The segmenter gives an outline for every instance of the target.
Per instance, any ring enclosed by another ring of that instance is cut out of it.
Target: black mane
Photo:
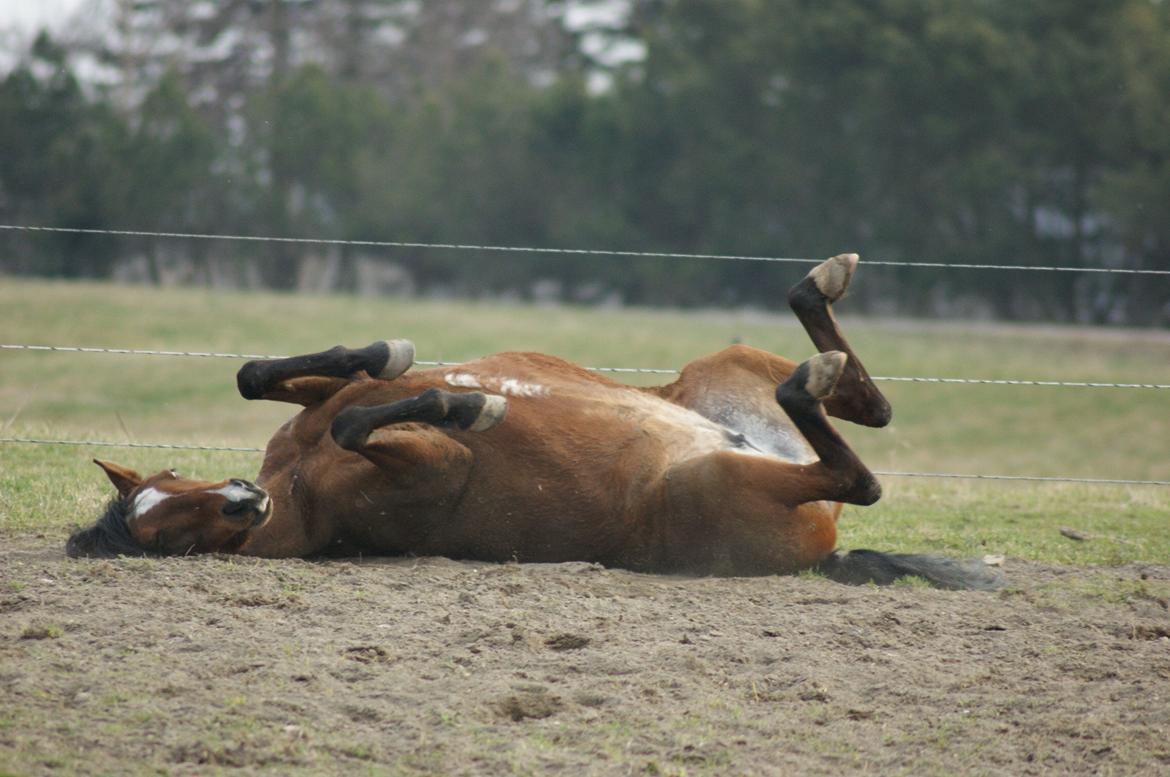
[[[105,512],[92,527],[77,530],[71,535],[66,545],[66,552],[69,557],[99,557],[159,555],[152,550],[141,545],[131,534],[127,520],[132,500],[125,498],[114,498],[107,506]]]

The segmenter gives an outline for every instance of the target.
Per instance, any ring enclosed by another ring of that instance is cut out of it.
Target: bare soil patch
[[[0,774],[154,774],[260,773],[485,774],[1170,774],[1170,566],[1081,569],[1008,561],[1011,588],[994,594],[938,591],[918,587],[850,588],[815,577],[724,579],[647,576],[585,564],[497,565],[434,559],[372,559],[311,562],[227,558],[66,560],[56,538],[5,537],[0,563]]]

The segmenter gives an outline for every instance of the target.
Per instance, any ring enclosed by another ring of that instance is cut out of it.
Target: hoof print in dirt
[[[590,644],[590,639],[587,637],[570,633],[565,633],[552,636],[545,640],[545,645],[553,650],[560,651],[564,651],[575,650],[583,648]]]
[[[564,705],[560,698],[549,694],[542,690],[523,691],[505,698],[498,703],[497,708],[500,713],[515,722],[519,722],[526,719],[543,719],[551,716],[560,710]]]
[[[375,663],[386,663],[390,661],[389,655],[383,648],[376,646],[354,646],[345,649],[343,652],[344,657],[350,660],[368,664]]]

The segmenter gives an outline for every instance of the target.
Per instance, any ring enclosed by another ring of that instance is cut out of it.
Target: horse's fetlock
[[[788,290],[787,299],[790,308],[795,312],[807,311],[823,307],[828,301],[811,277],[807,276]]]
[[[458,428],[466,430],[474,425],[484,406],[485,395],[479,392],[469,392],[452,396],[447,403],[449,409],[445,409],[443,415],[444,419],[454,423]]]
[[[362,369],[372,376],[377,376],[382,371],[390,357],[390,350],[388,344],[383,341],[379,341],[359,350],[362,358]]]
[[[800,364],[787,379],[778,386],[775,393],[776,400],[785,410],[802,411],[810,411],[815,408],[817,401],[809,392],[807,387],[810,375],[810,365],[807,361]]]
[[[422,393],[418,398],[419,402],[424,406],[430,406],[436,409],[438,418],[445,418],[450,412],[451,405],[450,400],[451,396],[450,393],[437,388],[431,388]]]

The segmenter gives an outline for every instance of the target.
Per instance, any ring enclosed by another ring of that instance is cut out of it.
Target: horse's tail
[[[1003,587],[1006,583],[1002,572],[979,559],[957,559],[934,555],[892,554],[869,550],[855,550],[847,552],[834,551],[815,570],[835,581],[852,585],[874,584],[888,585],[903,577],[919,577],[939,588],[957,590],[995,590]]]

